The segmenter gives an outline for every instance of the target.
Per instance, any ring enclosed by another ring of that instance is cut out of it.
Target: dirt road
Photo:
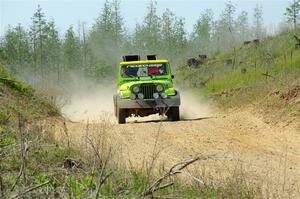
[[[289,125],[285,127],[280,124],[275,125],[265,123],[263,119],[256,115],[256,117],[248,111],[228,114],[215,114],[210,117],[186,120],[177,122],[159,121],[138,121],[132,120],[124,125],[119,125],[109,119],[94,122],[88,125],[77,122],[71,122],[67,123],[72,143],[76,145],[80,145],[86,132],[95,135],[100,134],[104,140],[115,148],[115,160],[121,165],[138,169],[142,169],[148,166],[153,160],[156,168],[167,167],[181,160],[197,156],[209,156],[213,154],[216,157],[208,158],[197,163],[197,172],[203,176],[217,178],[235,175],[237,171],[259,183],[272,193],[276,193],[275,190],[281,193],[288,193],[292,196],[300,196],[300,133],[299,124]]]

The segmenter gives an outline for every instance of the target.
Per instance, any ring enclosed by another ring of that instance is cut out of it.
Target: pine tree
[[[182,51],[186,44],[186,33],[184,27],[184,20],[181,18],[175,17],[177,16],[168,9],[166,9],[162,16],[161,27],[161,48],[157,49],[157,53],[160,53],[166,56],[167,58],[172,59],[176,58]]]
[[[56,76],[58,81],[60,80],[61,66],[62,57],[61,54],[61,42],[59,38],[58,32],[55,25],[54,21],[49,21],[51,22],[48,22],[46,27],[45,29],[45,33],[47,37],[45,41],[45,64],[47,67],[46,72]]]
[[[91,67],[89,72],[92,76],[96,78],[107,75],[109,73],[111,74],[116,71],[115,66],[121,55],[122,43],[124,31],[123,24],[123,19],[121,15],[120,8],[120,4],[118,0],[114,0],[111,4],[108,0],[106,0],[102,9],[100,15],[96,21],[95,25],[93,27],[88,40],[88,47],[90,51],[90,55],[89,58]]]
[[[257,5],[256,6],[254,9],[254,28],[253,26],[254,32],[254,36],[258,39],[260,39],[264,37],[265,32],[263,28],[263,11],[261,6]]]
[[[46,52],[45,51],[45,44],[47,37],[46,30],[47,32],[47,24],[44,13],[43,13],[41,8],[39,4],[37,10],[34,14],[32,18],[32,26],[31,24],[29,35],[30,33],[30,38],[32,46],[33,57],[33,61],[35,66],[37,70],[39,69],[39,71],[35,71],[37,72],[41,72],[42,76],[45,76],[45,72],[44,68]]]
[[[203,54],[209,53],[209,51],[210,47],[213,22],[213,14],[212,10],[206,10],[205,12],[201,13],[200,18],[199,18],[194,26],[194,29],[192,35],[191,41],[194,47],[194,51],[195,51],[198,53],[205,53]]]
[[[175,20],[173,31],[174,29],[174,47],[171,52],[172,52],[171,57],[170,55],[170,60],[177,62],[182,56],[182,54],[186,51],[187,43],[187,37],[186,39],[187,34],[185,30],[185,22],[183,18],[176,18],[176,22]]]
[[[65,35],[63,46],[63,50],[64,64],[65,70],[69,71],[72,70],[78,70],[80,66],[81,62],[80,49],[80,42],[78,38],[76,38],[74,31],[72,26],[70,26]]]
[[[229,31],[232,33],[234,32],[234,16],[236,9],[236,8],[232,2],[230,1],[225,4],[225,9],[223,13],[223,16],[222,16],[225,23]]]
[[[169,53],[172,54],[174,53],[172,52],[174,49],[176,44],[175,37],[175,32],[174,28],[175,24],[176,17],[175,19],[175,14],[173,13],[168,9],[165,9],[167,10],[163,13],[162,20],[162,28],[161,32],[162,44],[163,48],[162,49],[165,55]]]
[[[232,2],[230,1],[225,4],[225,8],[223,12],[222,13],[221,17],[216,23],[213,38],[214,45],[217,51],[230,49],[235,47],[236,43],[235,37],[234,20],[234,16],[236,9]]]
[[[13,28],[9,28],[4,37],[4,41],[2,44],[2,53],[1,57],[5,60],[10,64],[12,65],[12,68],[13,72],[17,73],[20,68],[25,64],[26,64],[30,63],[31,59],[29,41],[28,34],[20,24],[18,24],[17,27]]]
[[[250,27],[249,23],[248,14],[246,11],[242,11],[240,15],[237,18],[235,26],[236,32],[236,37],[237,39],[240,43],[249,39],[250,39],[251,35],[250,34]]]
[[[98,29],[98,31],[105,32],[113,32],[111,31],[112,27],[112,7],[111,3],[107,0],[106,0],[104,4],[104,6],[100,15],[96,21],[96,24],[94,28]]]
[[[290,6],[286,8],[285,16],[287,17],[287,21],[293,23],[294,29],[295,29],[298,23],[298,21],[300,13],[300,0],[293,0],[293,1],[290,5]]]
[[[147,53],[156,53],[158,48],[159,50],[162,46],[161,45],[161,30],[160,19],[157,13],[156,5],[157,5],[156,1],[151,1],[149,6],[147,7],[148,11],[147,15],[146,15],[142,24],[137,24],[135,31],[134,39],[136,44],[138,44],[137,48],[141,50],[142,51],[147,51]]]
[[[121,42],[124,32],[124,30],[123,25],[124,27],[123,17],[121,16],[120,5],[120,1],[118,0],[114,0],[112,4],[112,12],[111,14],[113,27],[112,25],[112,30],[114,37],[118,43]]]

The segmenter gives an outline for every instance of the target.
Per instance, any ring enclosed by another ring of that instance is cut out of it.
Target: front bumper
[[[177,94],[174,96],[168,96],[168,98],[164,99],[146,99],[142,100],[138,99],[134,100],[128,99],[122,99],[118,97],[118,103],[117,101],[118,107],[119,108],[126,109],[145,108],[160,108],[167,107],[180,106],[180,95],[178,91]]]

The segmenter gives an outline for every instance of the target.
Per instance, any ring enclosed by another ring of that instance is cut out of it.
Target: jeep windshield
[[[129,77],[145,77],[149,76],[151,77],[156,76],[160,76],[167,75],[168,73],[167,68],[167,64],[165,63],[154,63],[152,64],[137,64],[123,65],[122,68],[122,77],[126,78]]]

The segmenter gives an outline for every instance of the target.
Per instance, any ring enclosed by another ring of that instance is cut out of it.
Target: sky
[[[3,36],[9,25],[15,26],[19,23],[26,27],[30,26],[32,17],[37,8],[38,4],[42,7],[47,19],[53,19],[59,30],[60,35],[63,35],[70,25],[72,25],[76,28],[79,22],[85,22],[88,29],[91,27],[95,20],[99,15],[103,6],[104,0],[76,0],[74,1],[68,0],[0,0],[0,37]],[[206,9],[212,9],[216,18],[221,14],[225,3],[228,0],[157,0],[157,11],[160,16],[167,8],[173,12],[178,16],[185,18],[186,30],[188,33],[192,32],[193,27],[200,15],[200,13]],[[230,0],[237,8],[237,14],[244,10],[248,12],[251,17],[253,14],[253,10],[256,4],[261,5],[263,9],[263,13],[264,23],[270,33],[274,32],[278,24],[284,20],[284,11],[291,1],[285,0]],[[121,11],[124,18],[125,26],[127,27],[129,32],[134,30],[136,23],[142,22],[143,18],[146,14],[150,0],[121,0]]]

